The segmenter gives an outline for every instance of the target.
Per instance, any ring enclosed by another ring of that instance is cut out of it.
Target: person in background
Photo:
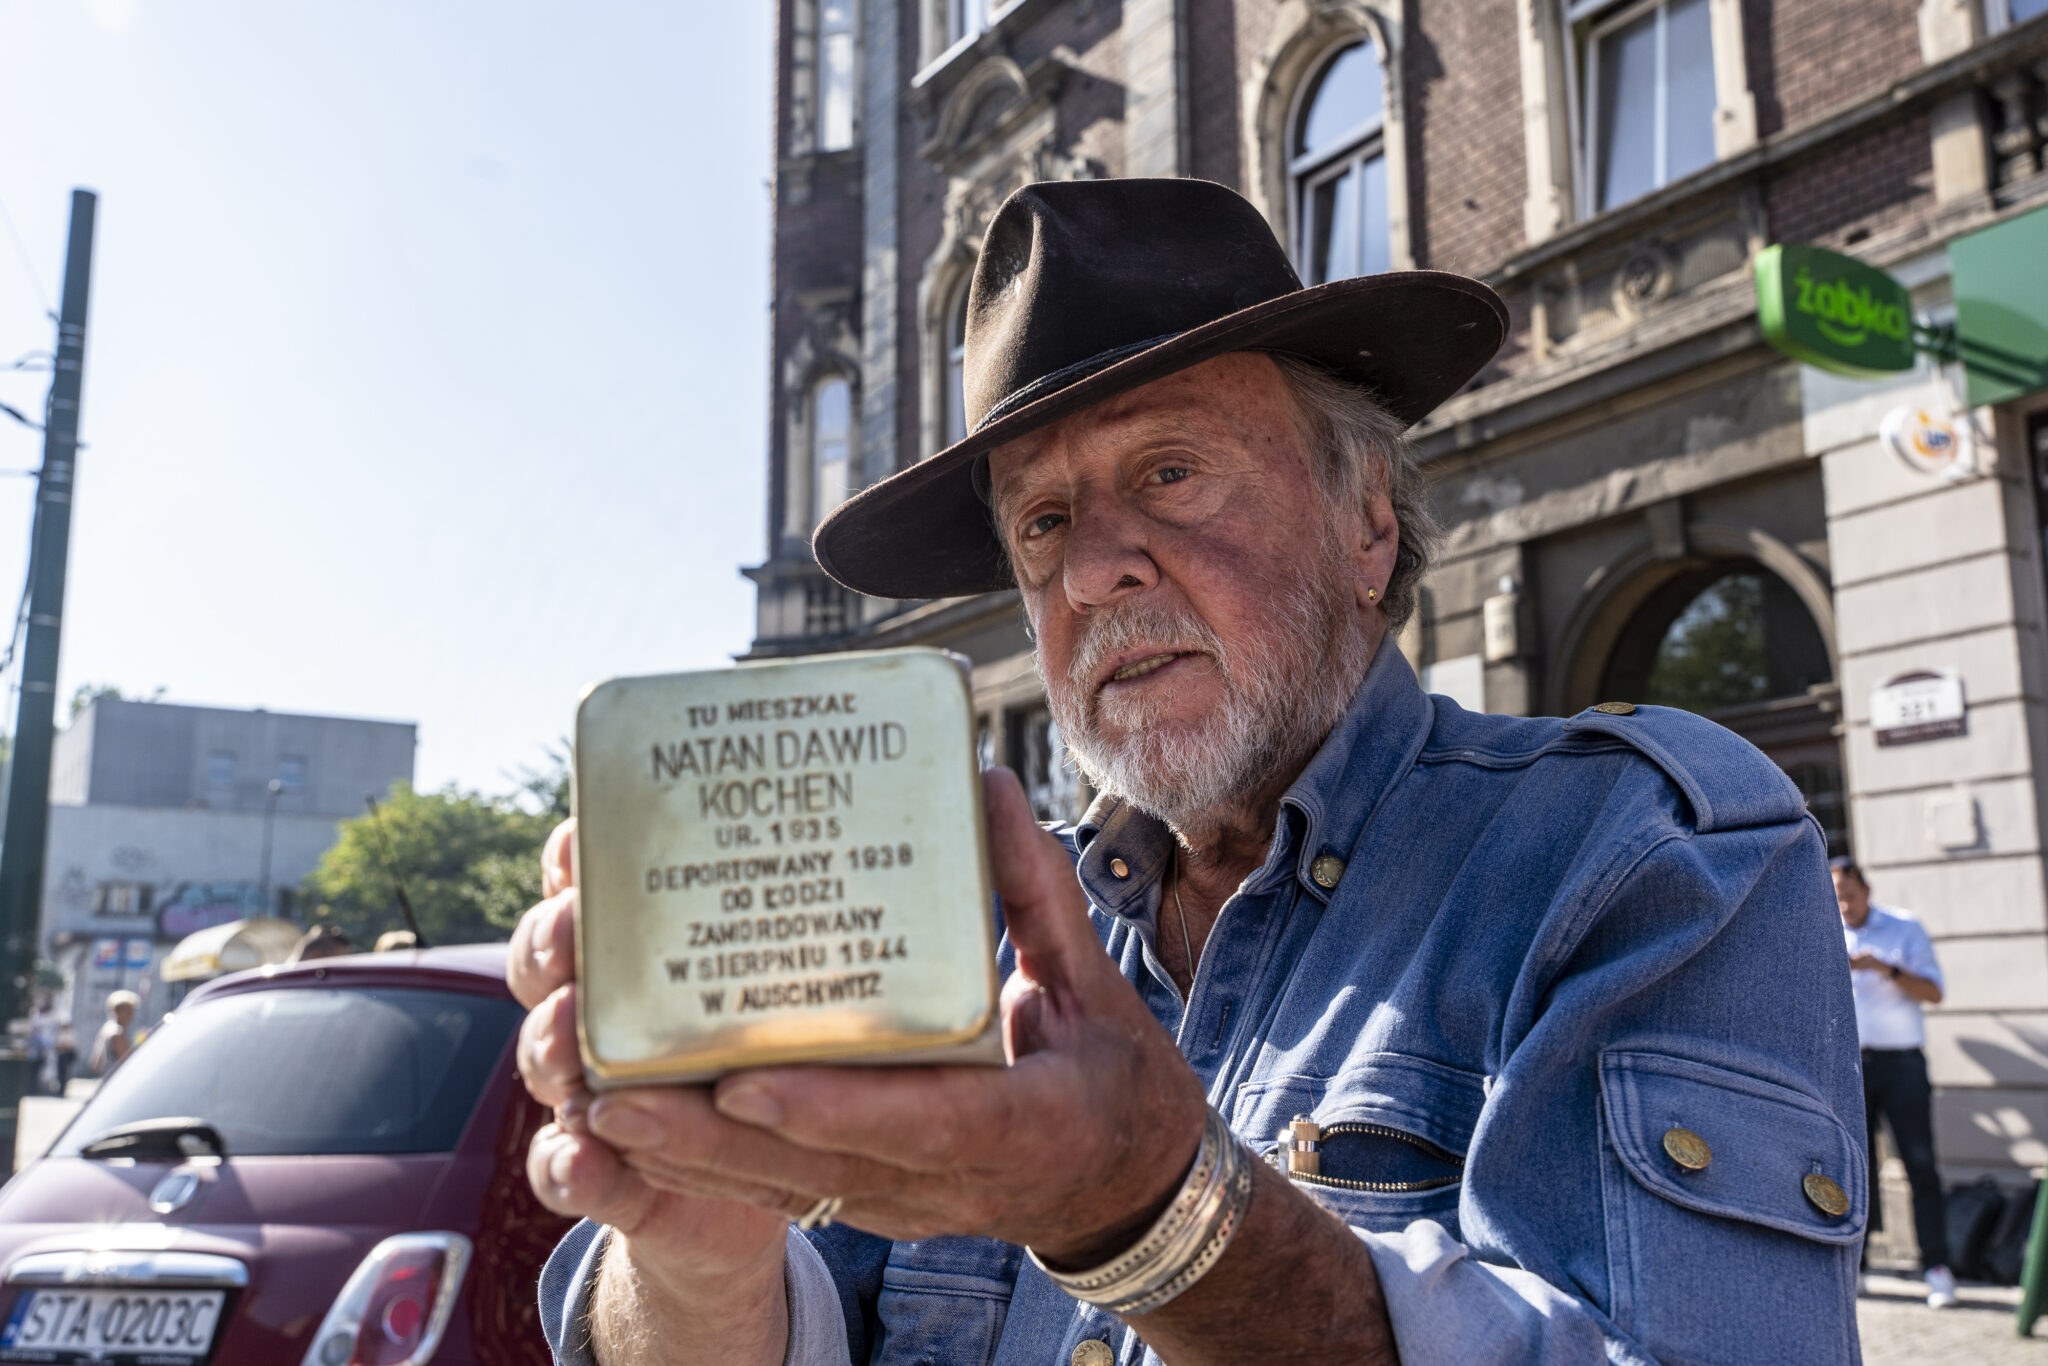
[[[133,991],[123,989],[111,992],[106,999],[107,1019],[98,1032],[88,1058],[88,1065],[94,1074],[104,1077],[129,1056],[133,1048],[130,1032],[141,1000]]]
[[[61,1096],[65,1094],[77,1064],[78,1046],[77,1038],[69,1019],[63,1019],[58,1023],[54,1055],[55,1075],[55,1094]]]
[[[1872,903],[1866,875],[1852,859],[1836,857],[1830,864],[1848,949],[1862,1058],[1871,1161],[1871,1230],[1879,1228],[1877,1129],[1881,1117],[1889,1126],[1910,1182],[1915,1229],[1931,1308],[1948,1308],[1956,1304],[1956,1280],[1948,1265],[1945,1204],[1934,1149],[1931,1112],[1931,1087],[1924,1053],[1925,1031],[1921,1007],[1943,1001],[1943,980],[1929,935],[1912,913]]]
[[[31,1080],[31,1093],[49,1094],[54,1074],[54,1056],[57,1036],[58,1016],[51,997],[43,995],[38,998],[30,1019],[26,1044]]]

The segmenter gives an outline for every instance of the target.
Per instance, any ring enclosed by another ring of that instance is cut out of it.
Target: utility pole
[[[28,1012],[32,996],[48,824],[48,793],[53,741],[55,696],[78,437],[96,201],[91,191],[74,190],[51,388],[44,423],[44,448],[31,538],[29,603],[4,831],[0,838],[0,1027]],[[0,1063],[0,1159],[12,1164],[18,1104],[29,1080],[25,1062],[9,1057]]]

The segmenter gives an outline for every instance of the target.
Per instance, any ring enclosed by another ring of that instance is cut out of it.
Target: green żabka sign
[[[1762,250],[1754,264],[1759,320],[1764,337],[1774,348],[1800,361],[1834,373],[1869,378],[1912,369],[1915,363],[1910,294],[1890,275],[1848,256],[1812,246],[1782,243]]]

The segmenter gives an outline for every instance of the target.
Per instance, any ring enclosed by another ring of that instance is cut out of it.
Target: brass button
[[[1127,877],[1130,871],[1127,863],[1120,858],[1115,858],[1110,861],[1110,869],[1114,876],[1120,879]]]
[[[1662,1142],[1667,1155],[1680,1167],[1689,1172],[1704,1170],[1713,1159],[1709,1145],[1697,1133],[1682,1127],[1673,1127],[1664,1134]]]
[[[1634,714],[1637,709],[1636,704],[1625,702],[1603,702],[1595,705],[1593,709],[1599,712],[1612,715],[1625,716]]]
[[[1070,1357],[1072,1366],[1114,1366],[1114,1353],[1104,1341],[1090,1339],[1083,1341],[1076,1346]]]
[[[1840,1185],[1825,1175],[1810,1173],[1803,1178],[1802,1187],[1807,1198],[1815,1207],[1828,1216],[1838,1218],[1848,1213],[1850,1206],[1849,1197]]]
[[[1343,861],[1332,855],[1325,854],[1315,859],[1311,866],[1311,877],[1317,885],[1327,890],[1336,887],[1345,869]]]

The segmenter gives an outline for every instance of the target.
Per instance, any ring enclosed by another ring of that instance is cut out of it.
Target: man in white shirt
[[[1945,1204],[1935,1157],[1931,1117],[1931,1090],[1923,1047],[1926,1038],[1921,1006],[1941,1003],[1944,983],[1927,930],[1910,913],[1872,903],[1864,872],[1849,858],[1836,858],[1830,864],[1848,950],[1862,1059],[1872,1170],[1870,1228],[1879,1228],[1876,1133],[1881,1116],[1888,1125],[1910,1180],[1915,1228],[1932,1308],[1955,1305],[1955,1279],[1948,1266]]]

